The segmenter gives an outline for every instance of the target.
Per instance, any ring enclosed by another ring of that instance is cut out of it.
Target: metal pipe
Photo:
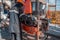
[[[36,11],[39,16],[40,9],[39,8],[39,4],[40,4],[39,0],[36,0]]]
[[[40,14],[39,16],[40,11],[39,4],[39,0],[36,0],[36,10],[38,21],[39,19],[39,18]],[[37,36],[36,40],[39,40],[39,36],[37,32],[36,36]],[[38,26],[37,27],[39,32],[39,21],[38,23]]]

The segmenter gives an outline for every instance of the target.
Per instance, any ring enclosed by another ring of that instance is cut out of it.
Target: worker
[[[9,12],[10,17],[9,15],[10,22],[9,25],[9,31],[11,35],[11,40],[22,40],[20,36],[20,32],[19,23],[20,25],[19,20],[19,15],[24,12],[22,11],[23,9],[22,10],[23,4],[20,2],[16,2],[16,3],[13,7],[13,3],[11,6],[10,1],[6,1],[4,2],[8,5],[4,7],[7,9],[9,7],[10,7]],[[17,9],[18,10],[15,9],[16,7]],[[7,6],[8,6],[8,7],[7,8]],[[14,8],[11,8],[12,7]],[[6,13],[6,10],[5,11]],[[14,10],[15,10],[15,11],[14,12]],[[19,13],[16,13],[17,12]]]
[[[19,13],[16,15],[18,15],[19,23],[20,24],[21,24],[20,19],[19,15],[20,16],[22,14],[32,14],[31,4],[30,0],[24,0],[26,1],[21,0],[17,0],[15,7],[17,7],[17,9]],[[23,36],[22,35],[22,30],[21,32],[22,28],[21,30],[21,25],[19,25],[20,29],[20,33],[21,31],[20,36]],[[23,37],[19,37],[21,38]],[[28,11],[28,9],[29,9],[29,10]],[[28,27],[29,27],[29,26],[28,25]]]

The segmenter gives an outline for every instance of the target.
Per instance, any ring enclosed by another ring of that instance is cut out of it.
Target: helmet
[[[5,2],[11,9],[11,1],[5,1]]]
[[[17,2],[19,2],[23,4],[24,3],[23,0],[17,0]]]

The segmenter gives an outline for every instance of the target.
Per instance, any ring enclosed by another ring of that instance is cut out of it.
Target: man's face
[[[4,6],[5,9],[9,9],[9,6],[7,5]]]
[[[8,9],[8,6],[5,6],[5,9]]]

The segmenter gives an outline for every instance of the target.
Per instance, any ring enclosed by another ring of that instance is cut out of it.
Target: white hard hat
[[[3,1],[0,0],[0,1],[1,2]]]
[[[5,1],[5,2],[11,9],[11,1]]]

